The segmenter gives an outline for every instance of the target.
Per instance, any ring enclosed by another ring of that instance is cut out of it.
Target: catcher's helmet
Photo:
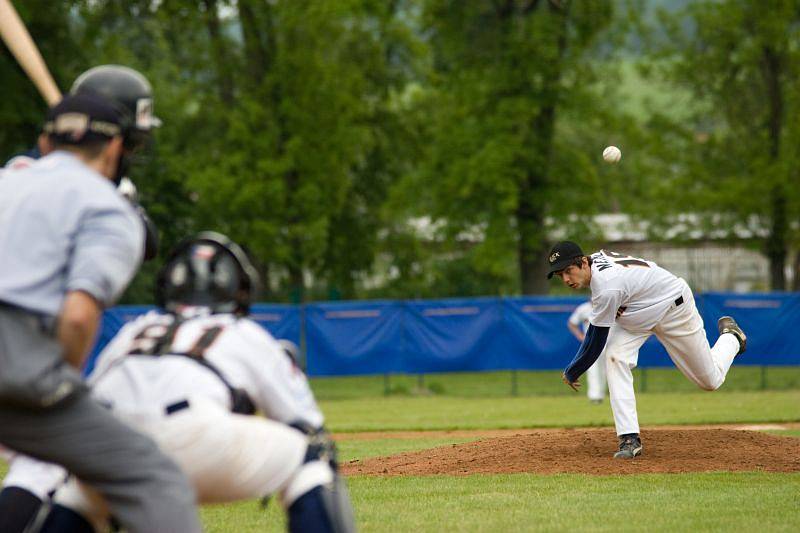
[[[249,306],[256,297],[260,286],[260,277],[246,253],[241,247],[224,235],[214,232],[202,232],[195,237],[185,240],[175,247],[157,276],[155,294],[157,304],[166,310],[175,313],[187,306],[206,307],[213,313],[232,313],[245,316],[249,311]]]
[[[70,91],[74,94],[91,93],[98,94],[117,103],[127,118],[128,122],[124,137],[126,146],[131,149],[136,148],[143,144],[153,128],[160,126],[161,121],[153,115],[153,97],[151,85],[145,77],[137,71],[127,67],[116,65],[101,65],[87,70],[76,79]]]

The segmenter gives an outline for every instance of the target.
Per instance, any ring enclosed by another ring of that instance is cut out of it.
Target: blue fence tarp
[[[301,311],[300,306],[275,304],[257,304],[251,306],[250,318],[258,323],[268,331],[274,338],[291,340],[299,346],[301,342]]]
[[[498,325],[502,323],[502,302],[497,299],[456,299],[444,301],[410,301],[405,303],[403,322],[405,338],[404,369],[408,372],[443,372],[467,369],[476,371],[503,368],[507,364],[502,332],[498,331]]]
[[[307,371],[310,375],[340,375],[342,369],[347,368],[346,375],[369,374],[410,371],[403,366],[403,355],[405,351],[403,329],[403,307],[400,302],[366,302],[330,303],[311,304],[304,306],[306,337],[306,349]]]
[[[702,297],[702,306],[698,305],[701,311],[710,343],[715,342],[717,335],[717,320],[720,316],[729,315],[734,317],[747,335],[747,351],[736,360],[735,364],[766,365],[800,365],[800,350],[791,333],[800,331],[800,294],[794,293],[737,294],[719,293],[704,293]]]
[[[277,338],[286,338],[305,346],[308,374],[314,376],[518,369],[563,369],[575,354],[579,344],[566,327],[568,316],[584,299],[572,297],[518,297],[514,298],[479,298],[436,300],[340,302],[315,303],[300,306],[260,304],[253,306],[251,316]],[[748,334],[748,351],[735,363],[757,365],[800,365],[800,349],[786,333],[800,329],[800,293],[734,294],[710,293],[696,296],[696,303],[705,323],[710,343],[717,339],[716,319],[725,314],[733,315]],[[89,366],[93,365],[94,356],[126,321],[151,308],[138,306],[113,308],[105,313],[102,331]],[[639,365],[645,367],[672,366],[664,347],[653,337],[640,350]]]

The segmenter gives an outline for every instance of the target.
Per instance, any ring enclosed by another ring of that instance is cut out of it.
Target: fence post
[[[422,392],[424,388],[424,374],[421,373],[417,375],[417,386],[418,392]]]
[[[388,396],[390,392],[390,376],[387,372],[383,375],[384,379],[384,396]]]
[[[512,396],[517,396],[518,394],[518,382],[517,369],[512,369],[511,372],[511,378],[512,382],[511,393]]]
[[[765,390],[767,387],[767,368],[765,365],[761,365],[760,368],[761,369],[760,374],[760,386],[761,390]]]

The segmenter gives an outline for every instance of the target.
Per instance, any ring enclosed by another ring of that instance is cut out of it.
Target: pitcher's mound
[[[782,437],[758,432],[726,429],[655,429],[643,431],[644,455],[631,460],[612,459],[617,447],[617,439],[611,429],[561,429],[557,430],[540,430],[516,435],[482,439],[477,441],[405,453],[393,456],[371,458],[342,465],[346,475],[465,475],[479,473],[579,473],[599,475],[642,473],[669,473],[723,471],[749,471],[800,472],[800,438]]]

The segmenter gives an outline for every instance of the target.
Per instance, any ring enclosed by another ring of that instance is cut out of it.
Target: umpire
[[[67,97],[49,111],[44,130],[53,152],[22,170],[7,173],[0,182],[0,442],[7,447],[62,466],[101,494],[122,526],[132,532],[192,532],[200,530],[191,487],[176,465],[164,456],[150,439],[129,428],[90,398],[78,370],[94,340],[103,307],[114,302],[133,277],[142,259],[143,225],[131,206],[115,192],[113,181],[123,157],[125,140],[136,119],[115,103],[95,94],[76,94]]]

